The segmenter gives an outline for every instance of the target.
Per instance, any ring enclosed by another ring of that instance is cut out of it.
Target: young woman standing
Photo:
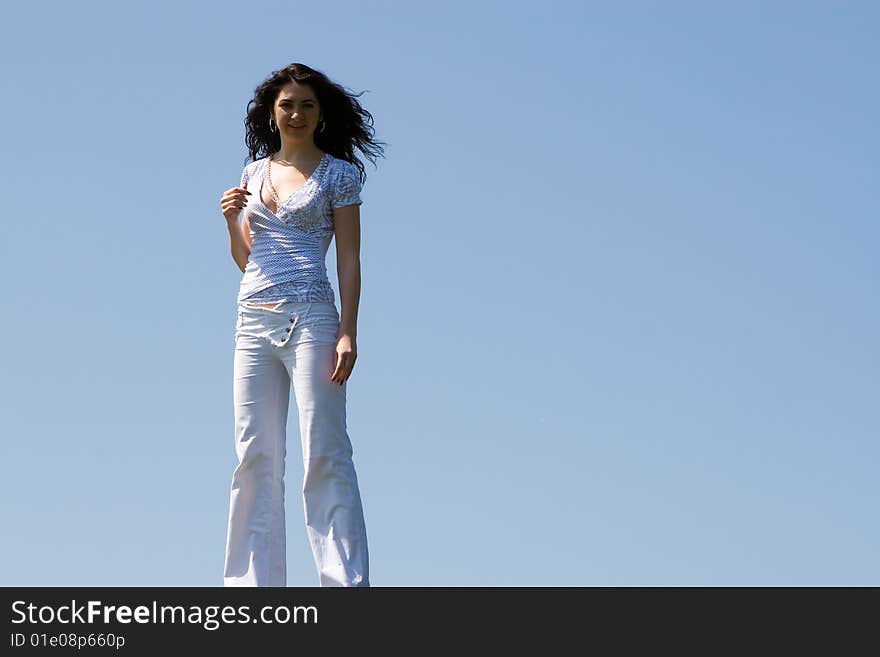
[[[224,573],[224,586],[286,586],[285,484],[286,428],[291,384],[298,410],[305,473],[302,488],[306,526],[321,586],[369,586],[368,546],[362,503],[346,423],[346,385],[357,358],[356,331],[360,289],[360,213],[363,166],[354,156],[355,146],[373,159],[382,150],[372,138],[372,117],[353,96],[320,72],[296,62],[271,74],[256,90],[245,119],[250,161],[243,169],[240,186],[228,189],[220,198],[230,237],[232,257],[243,272],[239,290],[233,366],[233,394],[237,464],[232,477]],[[337,311],[324,260],[330,242],[335,236],[341,312]]]

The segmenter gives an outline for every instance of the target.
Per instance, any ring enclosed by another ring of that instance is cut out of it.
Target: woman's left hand
[[[354,366],[357,355],[356,340],[352,335],[344,334],[338,338],[336,348],[336,365],[331,380],[342,385],[350,376]]]

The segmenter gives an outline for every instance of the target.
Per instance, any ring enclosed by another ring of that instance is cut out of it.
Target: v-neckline
[[[276,218],[280,218],[279,213],[291,198],[305,189],[318,173],[321,169],[328,157],[328,153],[324,152],[318,164],[302,186],[287,196],[278,206],[274,212],[270,207],[262,201],[262,197],[263,183],[267,180],[268,176],[269,162],[273,155],[269,155],[264,158],[263,174],[260,183],[258,202]]]

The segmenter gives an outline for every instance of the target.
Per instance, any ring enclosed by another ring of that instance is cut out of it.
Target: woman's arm
[[[237,219],[233,221],[227,220],[227,226],[230,236],[230,243],[232,256],[241,271],[244,272],[249,259],[251,248],[250,226],[247,218],[243,216],[240,222]]]
[[[356,338],[361,279],[360,268],[360,206],[355,204],[333,209],[333,216],[336,246],[337,271],[340,290],[341,306],[339,336],[347,335]]]

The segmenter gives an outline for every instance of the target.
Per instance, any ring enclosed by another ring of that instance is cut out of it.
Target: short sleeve
[[[250,165],[246,165],[243,169],[241,177],[241,179],[239,187],[244,187],[245,183],[249,181],[249,175],[248,166]]]
[[[360,197],[361,188],[361,184],[357,169],[349,163],[345,162],[345,166],[341,170],[337,178],[333,196],[333,202],[332,206],[334,209],[350,205],[359,205],[363,203]]]

